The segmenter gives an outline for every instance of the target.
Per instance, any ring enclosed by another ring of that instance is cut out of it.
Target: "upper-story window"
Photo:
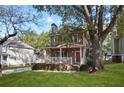
[[[77,34],[73,35],[72,36],[72,42],[75,43],[82,43],[83,41],[81,40],[83,40],[81,35]]]
[[[83,43],[83,38],[80,34],[78,37],[78,43]]]
[[[73,43],[77,43],[78,41],[78,35],[76,34],[74,35],[72,35],[72,39]]]

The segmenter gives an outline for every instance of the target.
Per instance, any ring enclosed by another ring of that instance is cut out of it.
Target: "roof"
[[[68,43],[69,44],[65,43],[57,46],[59,48],[63,47],[61,48],[71,48],[80,47],[84,47],[84,45],[80,44]]]
[[[87,47],[84,45],[80,44],[68,43],[69,44],[65,43],[57,46],[49,47],[40,47],[43,48],[50,49],[54,49],[67,48],[74,48]]]
[[[17,40],[9,40],[8,42],[3,45],[4,46],[12,47],[21,48],[28,49],[32,49],[34,48],[29,45],[21,41]]]

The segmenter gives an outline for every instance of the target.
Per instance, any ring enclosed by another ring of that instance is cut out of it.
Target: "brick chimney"
[[[58,28],[56,24],[52,23],[54,24],[51,24],[51,29],[52,33],[56,33]]]
[[[51,46],[56,46],[57,42],[57,35],[56,37],[57,31],[58,29],[56,24],[52,23],[54,24],[51,24],[51,36],[50,34],[51,40]]]

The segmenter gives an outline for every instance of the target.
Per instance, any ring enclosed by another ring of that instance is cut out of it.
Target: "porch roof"
[[[54,49],[67,48],[74,48],[87,47],[81,44],[72,44],[74,43],[65,44],[65,43],[54,47],[41,47],[41,48]]]
[[[83,47],[85,46],[81,44],[77,44],[69,43],[67,44],[66,43],[56,46],[59,48],[74,48],[77,47],[75,48],[79,47]]]

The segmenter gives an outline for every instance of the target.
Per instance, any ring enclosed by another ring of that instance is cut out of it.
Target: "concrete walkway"
[[[78,71],[58,71],[54,70],[56,71],[46,70],[32,70],[35,72],[49,72],[62,73],[74,73]]]
[[[31,71],[32,70],[31,67],[27,67],[25,68],[19,68],[6,70],[2,70],[2,74],[5,75],[15,73],[20,72]]]

